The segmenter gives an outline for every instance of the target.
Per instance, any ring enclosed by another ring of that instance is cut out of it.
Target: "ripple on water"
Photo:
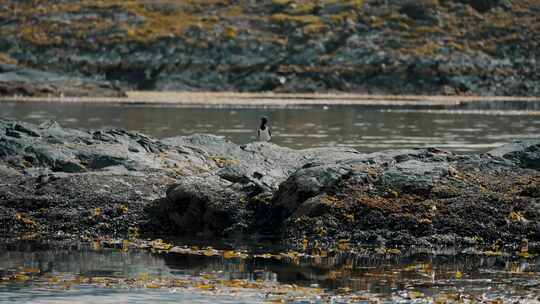
[[[167,253],[153,253],[137,249],[130,250],[98,249],[84,246],[77,250],[0,251],[0,301],[52,303],[146,303],[150,301],[164,303],[262,303],[286,301],[290,303],[325,303],[340,301],[344,303],[363,301],[414,301],[418,303],[449,300],[458,298],[478,301],[498,298],[503,300],[522,299],[536,300],[540,290],[539,269],[535,260],[514,260],[502,257],[456,256],[452,258],[419,254],[407,257],[376,255],[329,254],[325,256],[307,256],[292,252],[275,254],[268,253],[251,255],[240,252],[220,251],[212,248],[192,249],[188,247],[174,247]]]
[[[47,117],[46,113],[42,112],[38,113],[36,112],[26,116],[27,119],[36,119],[40,120],[42,119],[46,119]]]
[[[411,145],[445,147],[454,151],[467,151],[484,152],[503,141],[510,141],[516,138],[539,138],[534,134],[540,134],[538,115],[531,111],[495,110],[437,109],[342,106],[329,107],[326,111],[321,111],[321,107],[284,107],[280,108],[234,107],[182,107],[171,105],[144,105],[118,106],[107,104],[90,104],[10,103],[2,102],[0,106],[1,117],[37,123],[50,119],[59,121],[67,127],[94,129],[103,127],[122,128],[133,130],[141,130],[149,135],[161,138],[188,135],[195,133],[212,133],[241,144],[253,140],[253,134],[259,122],[259,117],[264,115],[270,118],[271,127],[274,132],[273,142],[277,144],[297,148],[356,144],[352,146],[362,152],[372,152],[378,149],[389,149],[410,148]],[[425,142],[393,141],[398,137],[408,137],[412,135],[421,138],[439,138],[438,140]],[[456,137],[466,139],[456,141]],[[460,142],[467,146],[457,146]]]
[[[218,129],[217,132],[220,133],[252,133],[255,131],[252,129],[243,129],[237,128],[239,129]]]
[[[116,303],[123,300],[132,303],[156,302],[225,303],[261,303],[286,300],[290,303],[327,303],[331,301],[403,301],[428,302],[436,299],[440,302],[458,298],[477,301],[499,298],[503,300],[524,299],[535,300],[540,291],[539,269],[535,260],[515,259],[499,256],[488,257],[478,256],[433,256],[418,254],[405,257],[370,254],[328,253],[323,256],[311,256],[293,252],[248,254],[241,251],[222,251],[211,248],[194,249],[189,247],[174,247],[165,253],[154,253],[138,249],[117,250],[83,246],[78,249],[59,249],[28,251],[8,250],[0,251],[0,297],[1,301],[52,303]]]

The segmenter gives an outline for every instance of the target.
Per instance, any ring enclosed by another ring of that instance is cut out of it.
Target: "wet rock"
[[[288,8],[290,1],[283,0],[281,1],[272,1],[270,8],[273,13],[278,13],[283,11]]]
[[[517,142],[500,147],[487,153],[492,156],[499,157],[510,160],[516,163],[523,168],[540,169],[540,145],[535,141],[515,141]]]
[[[161,185],[167,181],[161,177],[149,175],[139,176],[105,173],[90,173],[42,174],[36,177],[20,173],[16,175],[3,176],[0,185],[0,217],[5,225],[0,226],[0,240],[32,240],[73,242],[80,241],[86,241],[96,238],[128,238],[131,230],[145,222],[143,207],[164,194],[164,190]]]
[[[287,218],[302,204],[308,199],[317,195],[328,192],[333,190],[337,185],[349,172],[346,168],[334,165],[324,165],[301,169],[293,174],[280,187],[274,198],[272,206],[274,220],[281,222]]]
[[[202,201],[206,211],[197,210],[201,212],[209,212],[213,214],[221,214],[224,219],[221,223],[229,223],[229,228],[235,230],[233,226],[239,224],[249,225],[247,217],[255,215],[242,214],[243,218],[239,218],[238,210],[246,210],[246,205],[258,201],[261,195],[272,195],[280,186],[294,171],[303,166],[308,166],[361,155],[352,149],[310,149],[299,151],[282,147],[269,143],[256,142],[241,146],[236,145],[221,138],[209,135],[192,135],[194,136],[171,138],[162,142],[196,150],[206,157],[214,174],[206,178],[188,179],[188,183],[182,182],[172,188],[165,200],[160,203],[167,210],[176,205],[182,206],[193,204],[200,207]],[[215,197],[215,193],[227,194],[232,189],[236,189],[236,197],[228,196],[228,198],[218,199],[217,203],[227,201],[227,204],[221,203],[214,204],[213,200],[184,194],[189,190],[192,184],[200,190],[197,194],[206,197]],[[214,217],[199,214],[198,219],[200,227],[215,227]],[[181,232],[192,224],[182,224],[183,217],[176,217],[174,220]],[[224,226],[219,229],[205,229],[219,235],[228,227]],[[207,180],[212,181],[210,185],[206,185]]]
[[[320,10],[320,14],[323,15],[335,15],[341,13],[345,11],[349,11],[353,9],[354,9],[354,5],[344,2],[343,3],[339,2],[331,3],[325,3]]]
[[[190,233],[200,233],[214,235],[223,233],[223,231],[242,221],[240,215],[245,208],[246,197],[241,186],[240,187],[217,176],[202,176],[200,177],[188,177],[184,178],[179,182],[167,190],[167,198],[161,202],[160,208],[168,214],[169,218],[176,226],[176,232],[181,234]]]
[[[322,194],[317,196],[310,198],[306,200],[296,209],[292,215],[293,218],[299,218],[303,216],[311,217],[315,217],[323,215],[329,212],[330,205],[325,202],[326,194]]]
[[[40,135],[37,131],[30,128],[26,126],[16,123],[13,127],[14,131],[27,134],[28,136],[35,137],[40,137]]]
[[[313,174],[313,169],[296,171],[275,193],[272,210],[278,214],[274,218],[275,224],[289,241],[301,247],[306,237],[311,241],[344,238],[363,244],[370,244],[374,241],[369,235],[384,235],[384,244],[398,246],[414,244],[425,246],[469,246],[472,238],[483,244],[489,244],[500,237],[514,243],[519,237],[515,234],[525,234],[534,238],[534,228],[527,222],[516,223],[501,229],[514,208],[524,203],[532,209],[537,203],[535,198],[523,200],[516,196],[510,205],[495,202],[508,201],[506,194],[513,189],[512,182],[518,176],[532,178],[531,185],[524,187],[518,195],[534,194],[538,183],[534,172],[521,169],[515,165],[487,158],[463,157],[435,149],[427,150],[393,151],[375,153],[339,163],[319,167],[320,172]],[[325,179],[321,177],[334,175],[336,168],[348,166],[341,177]],[[524,152],[534,143],[513,148]],[[537,211],[527,214],[528,218],[536,218],[540,215]],[[479,186],[478,180],[489,181]]]
[[[20,138],[21,138],[21,134],[20,133],[16,131],[11,129],[7,129],[5,132],[5,135],[9,137]]]
[[[521,194],[519,195],[532,197],[539,198],[540,196],[540,183],[536,182],[534,182],[529,185],[525,186],[523,190],[519,193]]]
[[[450,246],[488,248],[498,241],[517,246],[524,237],[534,243],[539,241],[540,199],[537,160],[538,140],[516,142],[479,155],[459,155],[433,148],[386,151],[364,154],[345,148],[324,148],[296,150],[258,142],[240,146],[213,135],[197,135],[157,140],[139,133],[120,130],[83,131],[63,128],[53,121],[39,126],[0,119],[0,218],[8,224],[0,228],[3,235],[60,239],[80,239],[109,236],[128,237],[135,225],[143,233],[161,237],[174,236],[236,238],[247,240],[272,239],[291,249],[306,250],[315,245],[320,249],[335,250],[367,245],[394,247],[420,246],[434,248]],[[6,131],[16,129],[19,137],[8,136]]]

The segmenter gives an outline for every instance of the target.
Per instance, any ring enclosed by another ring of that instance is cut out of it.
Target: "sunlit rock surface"
[[[460,155],[432,148],[387,151],[363,154],[348,148],[323,148],[294,150],[267,143],[252,143],[240,146],[213,135],[196,135],[158,140],[139,133],[122,130],[76,130],[64,128],[53,122],[36,125],[0,120],[0,218],[4,224],[0,227],[3,239],[17,238],[69,240],[102,237],[126,237],[143,234],[163,237],[222,238],[249,241],[270,240],[296,249],[347,248],[364,245],[386,248],[417,246],[432,248],[448,246],[511,249],[527,238],[531,248],[536,248],[540,239],[540,177],[538,166],[540,141],[515,142],[484,154]]]

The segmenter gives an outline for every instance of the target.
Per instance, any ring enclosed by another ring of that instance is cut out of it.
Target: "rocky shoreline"
[[[207,239],[212,238],[251,242],[269,241],[297,251],[344,250],[366,246],[390,251],[418,247],[437,249],[445,247],[470,248],[496,253],[502,250],[517,250],[523,239],[528,239],[530,251],[537,250],[540,239],[540,141],[516,142],[479,155],[459,155],[433,148],[385,151],[368,154],[345,148],[323,148],[294,150],[267,143],[252,143],[240,146],[213,135],[196,135],[159,140],[139,133],[122,130],[76,130],[64,128],[53,122],[36,125],[13,121],[0,120],[0,236],[4,241],[23,240],[68,241],[139,238],[147,237],[169,239],[181,237]]]
[[[131,90],[156,91],[318,92],[348,92],[368,94],[395,94],[505,96],[540,96],[539,40],[540,24],[537,17],[540,11],[540,3],[530,0],[344,0],[326,1],[280,0],[218,2],[198,1],[154,2],[142,1],[41,1],[34,3],[24,1],[6,0],[0,8],[0,95],[51,96],[120,96]]]

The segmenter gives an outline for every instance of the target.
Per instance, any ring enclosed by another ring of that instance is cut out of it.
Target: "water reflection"
[[[284,108],[197,108],[166,106],[50,103],[0,103],[0,117],[18,119],[37,123],[50,119],[59,121],[63,125],[70,127],[95,128],[106,127],[118,127],[141,131],[157,137],[166,137],[199,133],[210,133],[222,135],[237,143],[244,143],[254,140],[259,117],[265,115],[270,117],[275,143],[296,148],[327,146],[342,146],[353,147],[363,152],[368,152],[385,149],[431,146],[460,152],[484,151],[516,139],[540,138],[540,117],[535,103],[519,104],[513,109],[507,104],[501,103],[498,110],[493,104],[474,103],[458,109],[431,108],[427,109],[419,107],[411,108],[351,106]],[[523,108],[527,106],[533,109]]]
[[[67,249],[27,250],[3,248],[0,253],[0,301],[13,300],[20,302],[58,303],[62,302],[93,303],[98,299],[107,303],[118,301],[141,302],[158,300],[166,303],[176,301],[203,303],[253,303],[266,302],[268,293],[287,292],[302,292],[302,296],[296,299],[312,296],[311,301],[320,302],[325,298],[345,294],[350,297],[374,297],[380,300],[408,299],[412,297],[435,298],[450,296],[466,297],[479,300],[500,298],[506,300],[527,299],[534,302],[540,291],[539,268],[534,260],[513,260],[501,257],[457,256],[432,256],[423,254],[406,257],[354,256],[344,254],[327,257],[306,257],[294,261],[251,257],[245,259],[171,253],[158,254],[139,250],[126,251],[107,249],[93,250],[84,246]],[[155,288],[148,284],[161,284]],[[19,279],[26,274],[29,279]],[[143,281],[142,285],[137,285],[137,281]]]

